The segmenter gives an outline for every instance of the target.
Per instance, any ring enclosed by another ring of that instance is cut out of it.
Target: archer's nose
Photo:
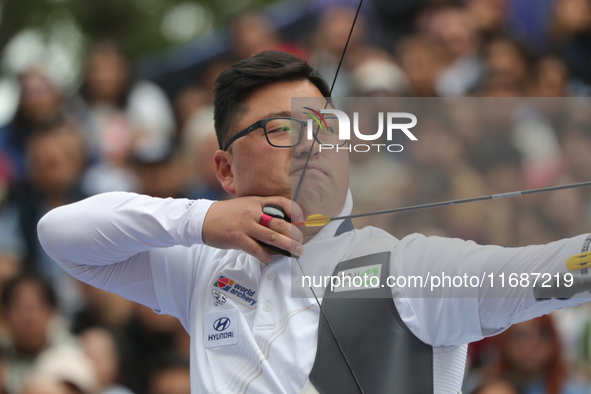
[[[297,158],[304,158],[309,155],[317,155],[319,152],[319,143],[314,139],[312,135],[305,130],[298,144],[292,147],[292,157]]]

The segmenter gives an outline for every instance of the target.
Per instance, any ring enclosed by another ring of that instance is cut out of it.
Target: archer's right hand
[[[283,197],[240,197],[234,199],[216,202],[209,208],[204,221],[202,232],[202,239],[206,245],[222,249],[238,249],[250,254],[266,264],[271,263],[271,252],[259,244],[257,241],[283,249],[295,256],[300,256],[303,252],[303,234],[299,229],[287,221],[276,218],[272,219],[268,227],[259,224],[263,211],[263,207],[270,204],[281,207],[287,216],[291,218],[292,222],[304,220],[302,210],[295,202]]]

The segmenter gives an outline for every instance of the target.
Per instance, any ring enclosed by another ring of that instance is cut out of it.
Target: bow
[[[321,314],[325,320],[333,338],[334,338],[359,391],[364,394],[364,391],[346,355],[327,316],[319,300],[312,287],[310,286],[309,288],[320,310]],[[330,93],[331,97],[341,67],[358,17],[363,1],[364,0],[360,0],[343,50],[330,88]],[[316,138],[313,138],[307,155],[306,160],[293,197],[293,201],[297,201],[299,193],[314,146],[316,142]],[[306,276],[302,266],[297,256],[295,259],[303,276]],[[329,102],[327,99],[325,106],[325,108],[328,106]],[[318,129],[316,131],[317,134]]]

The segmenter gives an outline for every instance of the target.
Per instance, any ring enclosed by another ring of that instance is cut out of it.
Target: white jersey
[[[39,222],[39,238],[47,253],[72,275],[90,284],[151,307],[157,312],[177,316],[191,336],[191,372],[193,393],[300,393],[306,384],[316,353],[319,307],[313,298],[292,298],[291,293],[291,259],[276,255],[268,266],[242,251],[216,249],[203,244],[201,234],[204,218],[212,202],[207,200],[161,199],[129,193],[114,192],[100,195],[51,211]],[[478,245],[474,242],[415,234],[397,240],[381,230],[369,227],[333,237],[339,222],[330,222],[305,247],[305,253],[300,259],[304,271],[329,275],[349,251],[375,237],[390,237],[396,245],[391,256],[391,275],[399,277],[423,276],[440,273],[496,278],[509,267],[515,272],[552,274],[565,271],[566,258],[581,252],[586,236],[582,235],[545,245],[514,248]],[[583,303],[585,299],[535,301],[530,286],[509,287],[508,276],[504,282],[507,298],[486,298],[502,284],[483,281],[482,285],[459,289],[450,285],[445,297],[431,298],[408,297],[409,288],[397,286],[392,287],[395,305],[405,324],[422,341],[434,347],[434,393],[456,393],[460,390],[467,343],[501,332],[511,324],[530,319],[563,307]],[[342,213],[350,212],[352,204],[350,193]]]

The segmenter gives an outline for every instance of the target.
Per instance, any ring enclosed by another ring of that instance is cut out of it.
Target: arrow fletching
[[[308,218],[304,221],[295,222],[294,225],[299,227],[303,226],[310,227],[318,227],[327,225],[331,220],[331,218],[321,214],[315,214],[308,216]]]
[[[569,257],[566,262],[566,266],[569,271],[574,271],[580,269],[587,268],[591,266],[591,253],[585,252]]]

